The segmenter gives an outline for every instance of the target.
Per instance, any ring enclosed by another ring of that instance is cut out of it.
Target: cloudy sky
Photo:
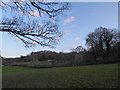
[[[27,49],[24,47],[22,42],[15,37],[12,36],[6,33],[0,34],[0,39],[2,34],[2,40],[0,43],[0,45],[2,45],[0,49],[2,50],[2,56],[7,57],[17,57],[22,55],[26,55],[32,52],[43,50],[48,50],[60,52],[62,51],[65,52],[69,52],[71,48],[74,48],[80,45],[86,48],[85,43],[85,39],[88,33],[93,31],[97,28],[101,26],[103,27],[110,28],[118,28],[118,3],[116,2],[79,2],[72,2],[71,5],[72,5],[72,9],[71,10],[64,13],[65,15],[58,18],[59,26],[59,30],[63,32],[64,32],[64,36],[61,38],[59,44],[55,47],[57,48],[52,49],[47,47],[42,47],[38,45],[37,46],[33,48]],[[34,11],[30,13],[36,17],[38,16],[38,12],[36,11]],[[1,15],[3,13],[1,12],[0,12]],[[58,37],[57,39],[59,39]]]

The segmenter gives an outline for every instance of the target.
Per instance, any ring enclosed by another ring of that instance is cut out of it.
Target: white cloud
[[[69,18],[64,20],[64,24],[70,23],[71,22],[75,20],[76,18],[73,16],[69,17]]]
[[[30,15],[36,17],[40,16],[38,11],[36,10],[32,10],[34,11],[29,12]]]
[[[18,41],[22,39],[16,38],[17,41],[18,39]]]
[[[72,32],[70,31],[72,30],[66,30],[63,32],[68,33]]]
[[[33,40],[39,40],[41,38],[33,38]]]
[[[66,30],[65,29],[64,34],[71,34],[71,30]]]
[[[38,44],[36,43],[38,42],[36,42],[32,41],[28,43],[35,45]]]
[[[34,10],[29,12],[23,13],[24,12],[19,12],[19,14],[30,16],[37,17],[44,15],[46,14],[42,12],[40,13],[36,10]]]
[[[55,37],[55,40],[60,40],[60,37]]]
[[[81,40],[79,39],[81,38],[77,37],[73,39],[75,40],[73,41],[76,41]]]

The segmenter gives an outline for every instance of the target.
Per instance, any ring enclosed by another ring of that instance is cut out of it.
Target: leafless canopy
[[[23,18],[24,17],[16,16],[18,17],[8,18],[3,18],[1,23],[0,21],[0,31],[7,32],[13,35],[14,35],[25,44],[26,47],[30,47],[36,44],[40,44],[42,46],[46,46],[53,47],[53,45],[55,45],[62,35],[62,34],[58,29],[58,25],[54,22],[50,20],[46,21],[42,24],[39,23],[40,18],[30,20],[26,22]],[[5,7],[10,8],[13,10],[19,11],[20,12],[25,16],[27,15],[28,17],[31,16],[35,17],[34,12],[35,10],[35,13],[38,13],[38,17],[42,17],[43,13],[47,18],[47,16],[53,20],[59,15],[63,13],[64,10],[68,10],[70,6],[69,7],[69,3],[50,2],[38,2],[38,0],[34,0],[34,2],[28,1],[30,2],[21,1],[23,2],[15,2],[11,1],[10,3],[4,2],[1,1],[1,6],[4,11]]]
[[[79,53],[85,51],[85,50],[82,46],[78,46],[75,48],[69,49],[73,52],[75,52]]]
[[[90,49],[96,53],[100,53],[101,52],[102,54],[103,51],[107,51],[107,53],[108,53],[112,45],[113,47],[118,41],[119,43],[118,39],[119,41],[120,39],[118,36],[119,34],[116,29],[111,29],[101,27],[97,28],[94,32],[88,34],[87,38],[86,39],[86,43],[90,48]]]

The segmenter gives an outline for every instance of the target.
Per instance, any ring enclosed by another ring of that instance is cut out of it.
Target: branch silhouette
[[[34,0],[34,2],[30,1],[26,2],[25,1],[19,2],[15,2],[11,1],[11,3],[7,3],[7,2],[0,1],[2,4],[0,6],[3,10],[7,7],[13,10],[18,11],[23,13],[23,16],[26,15],[29,17],[30,16],[36,17],[34,16],[36,15],[32,14],[36,11],[39,15],[37,16],[41,17],[43,13],[47,18],[48,15],[48,18],[52,18],[53,21],[49,20],[44,22],[45,23],[41,25],[38,21],[39,20],[31,20],[26,22],[23,18],[24,17],[17,17],[7,18],[3,18],[1,22],[0,23],[0,31],[5,32],[7,32],[15,36],[25,44],[25,47],[31,47],[37,45],[35,44],[40,44],[42,46],[47,46],[52,48],[53,47],[58,43],[59,39],[62,35],[58,28],[58,24],[55,23],[53,19],[54,17],[55,19],[58,15],[63,14],[63,11],[68,10],[70,9],[70,5],[69,3],[51,2],[39,2],[38,0]],[[32,11],[33,13],[31,13]]]

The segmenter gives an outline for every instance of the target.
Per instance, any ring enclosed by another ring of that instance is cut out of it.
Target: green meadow
[[[8,66],[3,66],[2,71],[2,82],[3,88],[117,88],[118,86],[118,64],[103,64],[99,65],[95,65],[81,66],[69,67],[65,67],[47,68],[30,68],[26,67]]]

